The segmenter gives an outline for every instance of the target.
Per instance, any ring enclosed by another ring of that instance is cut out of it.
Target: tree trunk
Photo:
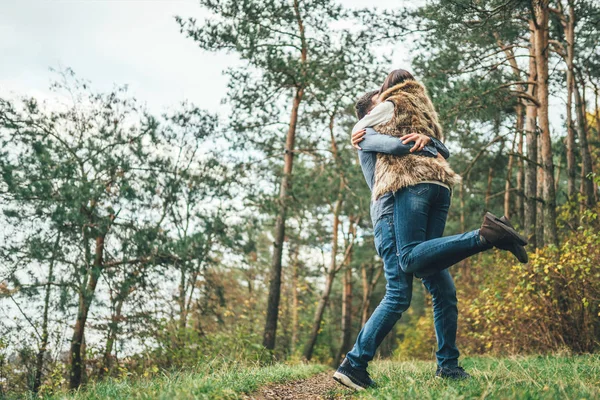
[[[303,356],[306,360],[310,360],[314,349],[321,326],[323,314],[328,302],[334,278],[338,270],[336,260],[338,248],[338,236],[340,220],[340,214],[343,202],[343,190],[344,184],[342,179],[341,181],[338,196],[334,210],[333,220],[332,243],[331,257],[326,280],[325,287],[318,304],[315,313],[311,332],[308,340],[304,348]]]
[[[493,168],[491,167],[489,168],[487,186],[485,197],[485,210],[489,212],[489,202],[491,194],[492,187],[493,173]]]
[[[541,166],[543,163],[542,154],[541,150],[537,152],[538,157],[537,162],[538,163],[537,174],[537,180],[538,184],[536,190],[536,222],[535,226],[536,232],[536,243],[538,247],[543,247],[545,243],[544,232],[544,227],[543,190],[544,172]],[[541,149],[541,136],[538,134],[537,141],[538,150]]]
[[[116,300],[116,304],[114,313],[111,317],[111,321],[109,324],[109,329],[106,342],[105,349],[103,356],[102,365],[99,370],[99,379],[102,379],[105,373],[110,371],[112,367],[112,353],[114,345],[116,341],[119,322],[122,316],[122,309],[126,295],[119,293]]]
[[[593,172],[591,153],[588,142],[587,123],[585,113],[586,104],[580,93],[580,91],[576,81],[574,81],[575,107],[577,112],[578,134],[579,142],[581,150],[582,163],[581,172],[581,185],[580,190],[581,194],[585,199],[585,206],[589,208],[595,206],[595,186],[592,178],[587,176]],[[583,79],[580,79],[580,87],[584,87]]]
[[[282,331],[280,337],[280,347],[283,351],[284,356],[287,358],[291,353],[291,312],[290,308],[291,292],[291,285],[285,283],[285,279],[286,275],[284,273],[283,277],[281,290],[283,295],[281,310],[281,323],[280,323]]]
[[[594,94],[595,102],[594,113],[596,133],[596,140],[600,143],[600,118],[599,97],[600,91],[597,85],[593,84],[594,86]],[[596,194],[596,200],[598,203],[600,195],[597,184],[595,184],[594,190]],[[598,163],[598,154],[596,151],[595,158],[595,162]]]
[[[522,128],[522,126],[517,126],[511,149],[511,153],[509,156],[507,166],[507,173],[505,182],[504,201],[504,214],[508,219],[512,215],[511,208],[511,189],[512,184],[511,183],[513,168],[514,160],[514,156],[516,144]],[[517,125],[520,118],[517,115]]]
[[[280,297],[282,262],[283,247],[285,238],[285,229],[288,195],[292,180],[294,146],[300,105],[304,95],[304,88],[301,84],[297,88],[293,101],[289,126],[286,138],[283,175],[281,182],[279,198],[279,208],[274,231],[273,255],[270,272],[269,291],[267,302],[266,319],[263,337],[263,344],[266,349],[274,350],[275,344]],[[302,43],[300,59],[303,68],[307,61],[307,51],[303,21],[299,9],[299,0],[294,0],[294,13],[297,21],[299,34]]]
[[[352,275],[351,260],[349,259],[346,266],[343,278],[342,307],[342,326],[341,345],[334,360],[334,366],[340,362],[344,354],[346,354],[350,349],[352,345],[352,297]]]
[[[562,167],[561,163],[559,163],[556,165],[555,182],[555,193],[558,193],[559,189],[560,177],[561,171],[561,167]]]
[[[291,351],[292,355],[295,352],[298,341],[299,323],[299,299],[298,292],[299,270],[299,245],[297,245],[295,249],[294,254],[292,269],[292,304],[291,317],[292,321],[291,332]]]
[[[554,187],[554,166],[552,156],[552,146],[550,133],[549,114],[549,48],[548,46],[549,34],[548,28],[549,24],[549,0],[532,0],[534,5],[534,11],[536,20],[535,29],[536,46],[535,47],[537,74],[537,96],[539,104],[538,116],[541,135],[541,151],[543,163],[543,197],[544,201],[543,205],[544,215],[544,243],[549,244],[558,245],[558,240],[556,220],[556,197]]]
[[[33,393],[38,393],[39,389],[40,389],[43,375],[44,359],[48,344],[49,336],[48,327],[51,286],[54,279],[54,276],[55,252],[60,242],[60,234],[57,234],[57,238],[54,247],[52,258],[49,265],[48,280],[45,293],[43,314],[41,330],[41,340],[38,352],[36,358],[36,366],[34,382],[32,389]]]
[[[523,160],[519,156],[517,164],[518,165],[517,180],[517,195],[515,204],[519,223],[522,224],[523,218]],[[516,120],[516,127],[515,140],[518,144],[518,154],[522,157],[523,143],[523,127],[524,105],[521,98],[517,98],[517,104],[515,108]],[[516,81],[521,81],[521,71],[518,65],[513,51],[510,46],[505,46],[497,32],[493,33],[499,46],[504,52],[514,74]],[[512,151],[508,161],[508,170],[504,196],[504,215],[509,218],[510,208],[510,193],[512,173],[512,167],[514,162],[514,158],[515,146],[513,141]],[[521,92],[528,92],[528,84],[521,85]]]
[[[185,265],[182,264],[180,268],[181,275],[180,277],[179,290],[178,301],[180,310],[179,321],[179,327],[182,331],[187,325],[187,318],[186,295],[187,291],[186,278],[186,270]]]
[[[99,279],[103,261],[104,245],[104,236],[100,236],[96,238],[94,262],[87,281],[87,286],[80,289],[79,298],[79,303],[76,321],[73,332],[70,349],[71,366],[70,377],[70,389],[77,389],[81,385],[84,369],[84,357],[82,350],[86,322],[97,284]]]
[[[460,220],[461,232],[465,232],[465,210],[464,189],[464,181],[463,183],[461,180],[459,189],[460,209]]]
[[[361,329],[365,324],[369,317],[369,312],[371,301],[372,294],[375,287],[380,278],[383,273],[383,266],[380,264],[374,264],[376,263],[370,265],[370,271],[367,271],[367,267],[364,263],[361,269],[362,284],[363,294],[361,310]],[[377,272],[374,271],[377,267]]]
[[[517,134],[519,135],[518,142],[517,152],[518,156],[517,157],[517,194],[515,197],[515,204],[517,215],[517,220],[521,228],[524,224],[524,177],[525,173],[523,157],[524,157],[523,147],[524,143],[523,121],[525,110],[525,106],[521,103],[521,113],[520,111],[521,119],[521,131]],[[518,111],[516,115],[519,115]]]
[[[527,158],[525,178],[525,187],[524,192],[525,196],[524,213],[524,222],[525,234],[529,239],[532,246],[536,248],[536,237],[535,233],[536,219],[537,176],[538,147],[537,144],[537,106],[533,101],[528,101],[526,107],[526,117],[525,122],[526,140]],[[535,57],[535,44],[533,32],[532,23],[530,23],[531,30],[529,68],[529,81],[537,81]],[[535,98],[536,94],[536,85],[529,85],[528,94]]]
[[[280,296],[283,246],[285,237],[285,223],[289,190],[291,185],[291,177],[293,165],[293,154],[299,107],[304,93],[304,89],[298,89],[293,101],[291,119],[287,136],[286,143],[284,170],[280,188],[279,201],[279,209],[275,226],[274,241],[273,245],[274,249],[270,273],[269,290],[267,305],[267,311],[265,327],[263,338],[263,345],[270,350],[274,349],[277,326]]]
[[[576,193],[576,172],[575,149],[575,134],[573,125],[572,108],[574,81],[574,18],[570,8],[569,17],[564,24],[567,49],[566,60],[567,68],[566,75],[567,93],[566,112],[567,134],[566,142],[567,162],[567,194],[569,200],[573,200]]]

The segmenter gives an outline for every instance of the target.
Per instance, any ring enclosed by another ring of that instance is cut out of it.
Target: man
[[[386,280],[386,294],[359,334],[355,344],[334,376],[337,381],[356,390],[366,389],[374,384],[366,369],[369,361],[372,360],[378,347],[411,303],[413,274],[402,271],[399,262],[393,224],[394,202],[393,193],[390,192],[371,202],[371,216],[374,228],[376,250],[384,263],[384,273]],[[469,375],[457,365],[459,353],[455,343],[456,337],[458,311],[455,286],[447,269],[423,280],[424,285],[432,295],[433,299],[435,329],[438,340],[438,350],[436,354],[438,361],[438,377],[465,378]],[[447,148],[438,140],[431,138],[425,143],[422,137],[412,137],[403,138],[406,143],[397,138],[380,134],[368,127],[364,133],[355,136],[358,140],[352,144],[359,143],[359,158],[362,171],[371,190],[374,186],[376,157],[378,152],[400,156],[412,153],[424,157],[450,157]],[[364,95],[355,106],[358,118],[362,119],[373,107],[379,91],[373,91]]]

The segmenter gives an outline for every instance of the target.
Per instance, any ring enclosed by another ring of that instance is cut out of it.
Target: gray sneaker
[[[358,391],[377,386],[374,381],[373,381],[366,370],[359,369],[352,367],[352,366],[346,357],[334,374],[333,379],[345,386]]]
[[[458,380],[462,380],[472,378],[462,367],[446,368],[440,368],[438,365],[435,376],[439,378]]]

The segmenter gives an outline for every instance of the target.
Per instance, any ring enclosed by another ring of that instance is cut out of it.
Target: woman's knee
[[[420,270],[424,266],[418,261],[420,260],[412,258],[412,248],[402,251],[398,254],[399,264],[403,272],[408,273],[414,273]]]

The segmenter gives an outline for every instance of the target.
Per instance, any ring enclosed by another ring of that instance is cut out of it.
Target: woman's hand
[[[364,129],[362,129],[352,134],[351,142],[353,147],[359,150],[363,150],[357,144],[363,140],[364,140],[364,135],[366,134],[366,130]]]
[[[404,144],[414,141],[415,143],[413,147],[410,150],[411,154],[413,152],[423,150],[424,146],[431,142],[431,138],[427,135],[415,133],[410,133],[412,134],[405,135],[400,138]]]

